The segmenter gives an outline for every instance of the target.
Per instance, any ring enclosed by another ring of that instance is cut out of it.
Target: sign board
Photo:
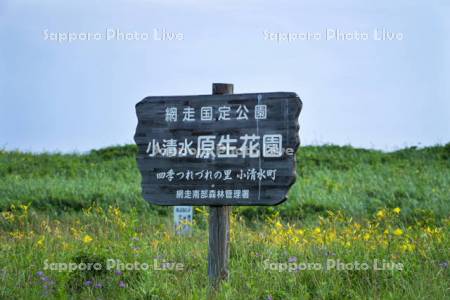
[[[296,174],[295,153],[299,145],[299,126],[298,119],[302,105],[298,95],[290,92],[186,96],[147,97],[136,105],[138,124],[134,138],[138,148],[137,163],[142,176],[143,197],[152,203],[162,205],[275,205],[284,201],[290,186],[295,182]]]
[[[189,234],[191,231],[191,224],[193,220],[193,210],[192,206],[174,206],[173,212],[174,216],[174,223],[175,229],[178,234]]]

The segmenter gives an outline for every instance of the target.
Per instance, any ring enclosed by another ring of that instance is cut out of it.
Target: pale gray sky
[[[447,1],[380,1],[373,3],[358,1],[248,1],[124,1],[49,1],[1,0],[0,5],[0,148],[39,151],[83,151],[115,144],[132,143],[136,120],[134,105],[146,96],[165,95],[210,94],[212,81],[235,83],[235,93],[287,91],[297,92],[305,104],[300,118],[302,144],[334,143],[389,150],[409,145],[430,145],[450,142],[450,20],[450,7]],[[277,33],[320,33],[319,40],[276,41],[268,39],[264,32]],[[68,32],[81,36],[85,33],[97,34],[98,39],[59,42],[46,38],[46,34]],[[106,40],[107,29],[130,33],[135,32],[149,34],[148,40]],[[337,40],[326,36],[327,28],[331,34],[337,30],[357,39],[355,32],[368,33],[368,40]],[[181,40],[163,41],[154,39],[154,29],[160,34],[163,29],[183,35]],[[374,40],[374,29],[402,36],[393,40]]]

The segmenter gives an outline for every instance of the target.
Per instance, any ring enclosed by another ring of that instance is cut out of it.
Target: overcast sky
[[[38,1],[0,0],[0,148],[39,151],[82,151],[117,144],[132,143],[137,121],[133,105],[146,96],[204,94],[211,93],[212,82],[234,82],[236,93],[290,91],[298,93],[305,105],[300,118],[302,144],[350,144],[354,146],[390,150],[413,145],[430,145],[450,142],[450,7],[447,1],[379,1],[370,4],[366,1],[206,1],[144,0],[102,1],[84,0],[70,1],[42,0]],[[176,40],[162,40],[163,29],[170,36]],[[73,41],[62,40],[65,33],[72,33]],[[289,34],[294,41],[277,40]],[[132,36],[129,40],[123,39],[118,32]],[[89,32],[92,40],[83,40]]]

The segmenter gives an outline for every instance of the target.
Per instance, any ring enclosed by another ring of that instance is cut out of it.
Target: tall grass
[[[422,149],[411,148],[389,153],[377,151],[334,146],[302,147],[297,154],[297,172],[299,176],[297,182],[291,189],[288,202],[276,207],[245,207],[238,210],[248,218],[255,218],[277,211],[284,217],[300,219],[322,215],[328,210],[343,210],[356,217],[367,217],[380,207],[400,207],[409,213],[405,215],[406,221],[414,219],[424,213],[431,213],[440,218],[450,214],[449,198],[450,174],[450,144]],[[11,204],[17,205],[31,203],[32,207],[39,210],[68,211],[78,211],[95,203],[103,207],[115,204],[123,210],[134,208],[153,211],[165,216],[171,209],[149,205],[143,201],[140,192],[140,177],[135,160],[136,147],[130,145],[94,150],[87,154],[36,154],[4,151],[0,152],[0,210],[7,210]]]
[[[336,146],[302,147],[297,154],[297,181],[290,191],[288,201],[276,207],[235,207],[232,212],[230,278],[214,296],[208,290],[207,265],[207,210],[203,207],[197,207],[191,236],[176,236],[170,216],[171,208],[154,206],[143,201],[140,192],[140,179],[135,160],[136,146],[113,147],[92,151],[86,154],[35,154],[0,150],[0,299],[204,299],[208,296],[221,299],[449,299],[450,271],[448,267],[450,248],[450,144],[422,149],[410,148],[390,153]],[[59,270],[44,269],[50,263],[96,263],[103,266],[100,270]],[[106,270],[108,258],[127,263],[148,263],[149,270]],[[330,260],[345,264],[368,263],[367,270],[323,269]],[[374,260],[403,265],[403,270],[373,270]],[[182,270],[161,270],[168,262],[183,264]],[[322,269],[304,269],[306,263],[322,265]]]
[[[230,281],[224,283],[216,294],[215,299],[442,299],[449,296],[449,280],[448,257],[450,218],[445,219],[438,227],[431,219],[406,226],[401,222],[402,211],[381,209],[363,223],[341,213],[327,212],[328,216],[306,225],[299,222],[287,223],[276,213],[267,217],[264,222],[253,221],[250,225],[243,217],[233,214],[231,225]],[[191,236],[177,236],[168,218],[140,214],[135,211],[123,212],[115,206],[105,210],[95,206],[76,213],[67,213],[62,216],[51,216],[22,205],[0,215],[0,299],[205,299],[208,293],[207,262],[207,210],[197,209],[197,220],[192,224],[193,232]],[[100,269],[81,270],[77,269],[68,271],[56,264],[100,264]],[[118,264],[107,264],[110,259],[126,264],[138,265],[137,269]],[[169,262],[180,264],[178,270],[162,267]],[[380,270],[384,264],[402,265],[402,269],[385,268]],[[367,264],[367,269],[343,267],[358,264]],[[305,264],[315,264],[311,268]]]

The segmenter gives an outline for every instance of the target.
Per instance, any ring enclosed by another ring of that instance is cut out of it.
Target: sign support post
[[[229,275],[228,267],[229,257],[229,245],[230,223],[230,215],[232,206],[210,206],[209,213],[209,235],[208,258],[208,274],[211,287],[214,289],[218,288],[221,280],[227,280]],[[212,90],[213,95],[228,94],[233,94],[233,84],[213,83]]]
[[[276,205],[286,200],[288,191],[296,179],[296,168],[295,153],[300,143],[299,136],[299,115],[303,104],[295,92],[275,92],[235,94],[233,84],[213,83],[212,94],[204,95],[170,96],[148,96],[136,104],[136,112],[138,120],[134,139],[138,147],[137,162],[141,176],[142,195],[144,199],[154,204],[175,206],[176,217],[175,221],[187,218],[186,206],[209,206],[208,276],[209,280],[209,293],[213,297],[223,281],[229,280],[230,234],[230,219],[233,205]]]

